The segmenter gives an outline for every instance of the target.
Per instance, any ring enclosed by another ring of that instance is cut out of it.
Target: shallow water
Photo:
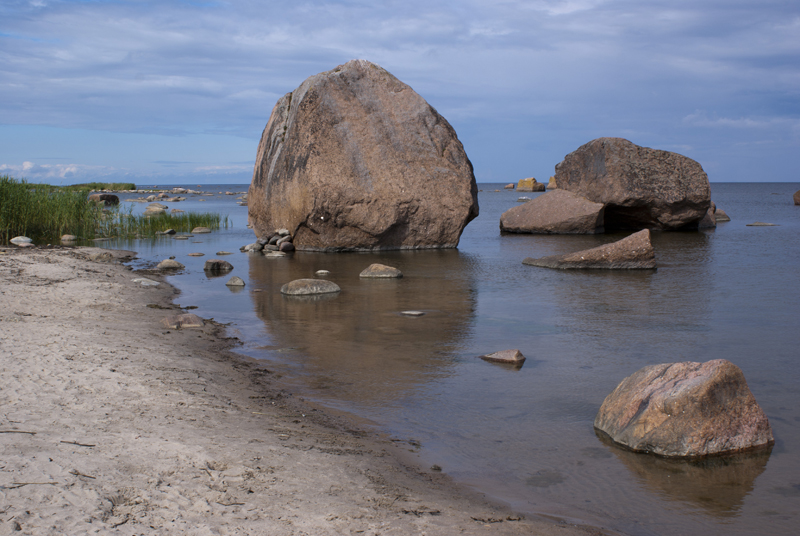
[[[523,511],[550,513],[635,534],[794,534],[800,517],[800,350],[800,210],[790,199],[800,184],[712,184],[712,199],[733,218],[708,232],[653,234],[659,270],[639,273],[563,272],[521,265],[522,259],[579,250],[621,238],[625,234],[593,236],[500,235],[499,214],[517,203],[518,193],[483,184],[479,197],[481,216],[467,227],[458,250],[361,254],[298,253],[286,260],[241,254],[237,248],[255,239],[246,225],[246,208],[236,206],[233,196],[195,197],[174,206],[182,209],[220,211],[231,216],[233,228],[180,241],[164,238],[151,241],[115,242],[112,246],[137,250],[143,260],[159,260],[174,254],[188,269],[170,280],[183,291],[178,303],[198,306],[198,314],[231,324],[230,331],[244,341],[243,353],[269,361],[304,396],[367,419],[397,438],[412,439],[424,464],[438,464],[449,475]],[[771,452],[695,463],[676,462],[628,452],[607,444],[593,432],[592,421],[605,396],[626,376],[649,363],[726,358],[741,367],[753,392],[770,419],[777,442]],[[292,278],[311,277],[317,269],[326,269],[343,292],[325,299],[301,300],[285,298],[277,290]],[[517,347],[529,358],[521,369],[486,363],[475,356]],[[201,265],[218,250],[230,250],[234,272],[218,278],[206,278]],[[359,280],[358,272],[375,261],[398,267],[405,274],[401,280]],[[234,274],[248,281],[244,291],[233,292],[223,284]],[[205,191],[246,190],[246,185],[202,186]],[[776,223],[777,227],[745,227],[754,220]],[[426,312],[421,318],[399,315],[408,308]],[[205,252],[205,257],[187,257],[189,252]]]

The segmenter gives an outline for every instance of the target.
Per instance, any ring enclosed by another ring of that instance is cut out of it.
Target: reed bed
[[[34,184],[7,176],[0,176],[0,242],[6,243],[15,236],[28,236],[36,242],[58,241],[63,234],[75,235],[79,239],[88,240],[96,238],[138,238],[152,236],[172,228],[177,232],[189,232],[196,227],[207,227],[213,230],[229,226],[229,218],[218,213],[197,213],[161,214],[148,216],[132,214],[132,208],[126,212],[118,207],[105,208],[100,204],[88,201],[88,194],[92,189],[89,184],[84,188],[62,188],[44,184]]]

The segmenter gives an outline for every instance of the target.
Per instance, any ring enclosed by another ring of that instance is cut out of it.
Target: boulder
[[[509,189],[513,190],[515,187],[516,186],[512,183],[508,183],[504,188],[505,189]]]
[[[479,356],[482,359],[488,361],[509,364],[517,365],[521,366],[524,362],[526,358],[518,349],[512,349],[508,350],[500,351],[491,354]]]
[[[517,189],[518,192],[537,192],[546,190],[546,186],[542,183],[537,182],[535,178],[531,177],[529,178],[518,180]]]
[[[359,278],[402,278],[403,274],[399,269],[378,263],[373,263],[359,274]]]
[[[568,155],[556,167],[555,179],[559,188],[571,191],[588,199],[605,205],[605,227],[606,231],[619,229],[688,230],[696,229],[708,210],[710,203],[710,188],[707,176],[698,162],[679,154],[637,146],[627,140],[619,138],[599,138],[584,145]]]
[[[549,190],[556,189],[558,188],[555,177],[551,176],[548,181],[547,188]]]
[[[706,214],[703,218],[698,225],[698,229],[716,228],[716,217],[715,215],[716,211],[716,207],[715,203],[711,200],[709,208]]]
[[[234,276],[226,282],[226,286],[233,287],[244,287],[245,283],[243,279],[237,276]]]
[[[456,248],[465,225],[478,215],[477,188],[472,166],[453,128],[442,116],[411,88],[377,65],[363,60],[353,60],[332,70],[310,77],[295,90],[279,99],[272,112],[259,144],[253,178],[248,194],[249,221],[259,238],[270,236],[276,227],[286,228],[298,250],[319,250],[326,251],[437,248]]]
[[[523,260],[523,264],[542,267],[561,269],[656,269],[654,250],[650,240],[650,231],[645,229],[618,241],[598,247],[569,254],[544,257],[539,259],[527,258]]]
[[[17,245],[27,244],[31,244],[32,243],[32,239],[28,237],[22,236],[17,236],[9,240],[10,243]]]
[[[594,421],[595,428],[606,434],[614,441],[636,451],[647,452],[670,457],[696,457],[733,452],[768,446],[774,442],[770,424],[748,387],[742,372],[737,366],[726,360],[719,359],[704,363],[688,362],[646,366],[623,380],[604,401]]]
[[[115,206],[119,204],[120,201],[118,196],[113,194],[103,193],[98,193],[96,194],[91,194],[88,199],[96,203],[102,203],[106,206],[113,205]]]
[[[295,248],[294,244],[290,241],[286,241],[279,244],[279,251],[282,252],[287,253],[292,252],[296,249]]]
[[[218,259],[211,259],[204,262],[204,271],[210,273],[215,274],[227,272],[233,270],[234,267],[228,262],[224,260]]]
[[[204,321],[199,316],[189,313],[184,313],[186,314],[174,315],[162,318],[162,325],[169,329],[196,328],[200,328],[204,327]]]
[[[594,234],[603,232],[604,212],[604,206],[599,203],[595,203],[568,191],[558,190],[543,194],[530,201],[512,208],[503,213],[500,219],[500,229],[505,232],[522,233],[561,234]]]
[[[280,290],[282,294],[294,296],[300,296],[322,294],[341,292],[340,287],[331,281],[316,279],[299,279],[283,285]]]
[[[800,190],[799,190],[793,194],[793,197],[794,205],[800,205]]]
[[[157,264],[157,268],[162,270],[181,269],[185,268],[185,266],[179,262],[175,260],[171,259],[166,259]]]

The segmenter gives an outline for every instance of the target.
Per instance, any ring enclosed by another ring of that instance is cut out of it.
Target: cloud
[[[84,2],[11,2],[0,7],[0,122],[6,125],[29,125],[178,137],[199,134],[247,139],[255,146],[275,101],[309,76],[357,57],[377,62],[414,88],[443,114],[476,149],[467,146],[478,172],[496,168],[507,174],[532,174],[531,160],[549,170],[562,155],[595,136],[629,131],[650,146],[693,146],[713,154],[714,144],[695,142],[713,119],[686,119],[702,109],[708,118],[749,118],[776,122],[773,134],[782,138],[800,114],[798,91],[800,84],[800,6],[775,0],[702,1],[674,0],[538,0],[385,1],[310,1],[287,3],[238,0],[205,3],[121,0]],[[142,162],[194,159],[178,155],[168,157],[143,155]],[[537,140],[534,156],[516,153],[527,140]],[[718,147],[734,142],[721,136]]]

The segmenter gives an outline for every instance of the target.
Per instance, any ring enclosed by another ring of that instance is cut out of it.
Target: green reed
[[[87,201],[90,188],[61,188],[45,184],[32,184],[6,176],[0,176],[0,242],[6,243],[15,236],[28,236],[36,242],[57,241],[63,234],[73,234],[79,239],[86,239],[114,237],[129,238],[151,236],[171,228],[178,232],[189,232],[196,227],[207,227],[213,230],[229,226],[228,217],[215,213],[193,213],[161,214],[149,216],[132,214],[132,207],[127,212],[117,207],[104,208],[102,204]]]
[[[6,242],[15,236],[24,235],[36,240],[55,239],[64,234],[73,234],[77,236],[88,236],[92,234],[98,220],[102,214],[102,206],[87,202],[88,190],[77,189],[69,191],[59,190],[52,186],[44,184],[29,184],[24,179],[19,181],[8,176],[0,176],[0,240]]]

